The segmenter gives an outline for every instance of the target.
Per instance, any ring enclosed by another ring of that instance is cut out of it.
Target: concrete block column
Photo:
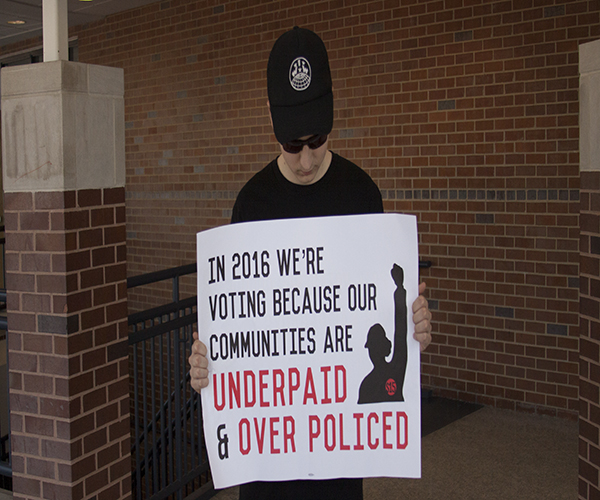
[[[2,106],[3,176],[5,195],[6,249],[8,304],[11,429],[14,499],[118,499],[130,497],[131,481],[127,320],[123,74],[121,70],[64,61],[2,69]]]
[[[586,500],[600,498],[600,465],[597,460],[600,455],[600,382],[598,376],[600,372],[600,40],[580,45],[580,204],[580,441],[579,498]]]

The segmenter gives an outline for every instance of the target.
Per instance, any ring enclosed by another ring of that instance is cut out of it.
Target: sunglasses
[[[308,146],[309,148],[313,150],[317,149],[323,145],[327,141],[328,136],[327,134],[323,135],[314,135],[304,141],[299,139],[282,144],[283,149],[288,153],[293,154],[298,154],[303,150],[304,146]]]

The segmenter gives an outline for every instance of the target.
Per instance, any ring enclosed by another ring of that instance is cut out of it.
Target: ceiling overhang
[[[0,0],[0,47],[12,44],[25,39],[42,36],[42,0]],[[75,0],[68,0],[68,26],[76,26],[101,20],[109,15],[153,3],[158,0],[93,0],[89,1]],[[9,24],[16,21],[20,21],[25,24]]]

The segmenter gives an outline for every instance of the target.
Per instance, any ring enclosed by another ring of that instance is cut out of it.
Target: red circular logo
[[[386,391],[388,395],[393,396],[396,392],[397,388],[395,380],[391,378],[387,380],[386,385]]]

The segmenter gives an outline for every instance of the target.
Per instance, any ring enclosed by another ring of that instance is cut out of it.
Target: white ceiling
[[[25,39],[42,35],[42,0],[0,0],[0,47]],[[68,0],[68,19],[70,27],[100,20],[111,14],[127,10],[155,2],[158,0],[94,0],[90,1]],[[26,21],[24,25],[12,25],[7,23],[14,20]]]

